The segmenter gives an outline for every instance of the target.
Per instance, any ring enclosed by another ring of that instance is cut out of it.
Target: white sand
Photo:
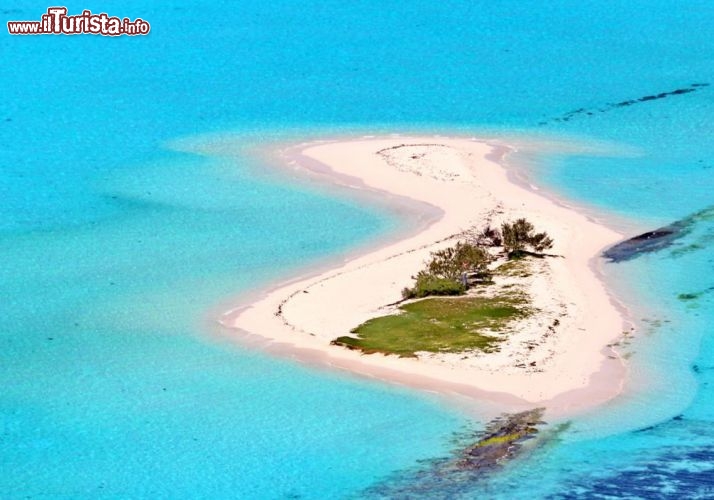
[[[272,340],[281,352],[306,360],[318,359],[331,365],[397,382],[448,393],[459,393],[508,408],[547,406],[552,415],[572,414],[611,399],[622,390],[625,370],[621,359],[607,346],[620,338],[627,325],[596,273],[601,249],[622,239],[621,235],[556,202],[508,179],[507,170],[496,161],[496,148],[476,140],[426,137],[390,137],[308,145],[301,153],[297,163],[338,184],[350,184],[427,203],[442,210],[442,216],[419,233],[350,260],[326,272],[273,289],[257,301],[234,308],[221,316],[221,324]],[[329,343],[372,317],[392,313],[394,308],[385,306],[400,299],[401,288],[412,285],[412,277],[422,267],[432,251],[455,243],[454,234],[489,223],[494,226],[524,216],[540,231],[546,230],[556,242],[550,253],[563,256],[532,260],[530,278],[512,278],[513,283],[528,294],[537,313],[513,325],[497,353],[423,354],[417,359],[376,354],[365,355]]]

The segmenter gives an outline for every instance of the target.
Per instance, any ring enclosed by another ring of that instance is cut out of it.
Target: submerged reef
[[[584,116],[592,116],[596,114],[634,105],[667,98],[669,97],[688,94],[702,89],[709,86],[709,83],[694,83],[689,86],[669,91],[644,96],[637,98],[606,104],[597,108],[580,108],[569,111],[559,116],[537,123],[541,126],[546,125],[550,123],[567,122],[577,117]]]
[[[589,472],[581,473],[575,471],[561,487],[561,492],[548,497],[555,499],[608,498],[670,498],[674,499],[693,498],[712,498],[714,490],[714,447],[711,443],[711,421],[677,415],[668,420],[633,432],[645,444],[651,439],[657,439],[668,444],[654,448],[641,445],[632,452],[626,463],[615,461],[596,473]],[[611,442],[615,445],[620,437],[613,437]]]
[[[465,470],[486,470],[498,467],[505,461],[516,456],[523,446],[523,442],[534,437],[538,430],[536,426],[545,424],[542,419],[544,408],[538,408],[533,410],[498,417],[489,423],[477,442],[463,451],[460,458],[453,465],[456,469]]]
[[[621,242],[609,248],[602,253],[603,257],[615,263],[630,260],[646,253],[656,252],[671,246],[679,239],[689,234],[697,223],[714,219],[714,206],[699,211],[686,217],[661,228],[641,234]]]
[[[568,423],[557,426],[549,432],[540,432],[538,427],[546,424],[542,420],[544,408],[537,408],[514,414],[505,414],[489,422],[483,430],[459,438],[457,448],[447,457],[423,462],[417,470],[402,471],[363,492],[360,498],[455,498],[474,487],[479,488],[497,471],[519,457],[553,440],[568,427]]]

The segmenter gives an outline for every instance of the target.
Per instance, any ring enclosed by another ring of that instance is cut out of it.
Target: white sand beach
[[[268,340],[273,352],[425,389],[465,396],[508,409],[546,405],[551,415],[570,415],[610,400],[622,390],[627,368],[610,345],[620,339],[629,325],[597,274],[600,250],[622,239],[621,235],[580,213],[511,180],[499,160],[509,149],[472,139],[432,137],[392,137],[349,140],[305,145],[294,157],[293,167],[339,185],[420,201],[438,209],[432,212],[433,221],[400,241],[389,243],[320,273],[273,288],[252,302],[239,304],[221,316],[220,322],[243,336],[246,332]],[[555,244],[550,253],[561,256],[535,260],[533,275],[517,283],[527,292],[535,313],[513,325],[496,353],[420,354],[417,359],[362,353],[329,343],[370,318],[395,312],[402,288],[412,285],[412,278],[422,267],[432,251],[454,244],[462,232],[489,224],[494,226],[523,216],[553,237]]]

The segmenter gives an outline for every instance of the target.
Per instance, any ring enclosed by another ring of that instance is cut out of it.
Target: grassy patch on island
[[[473,349],[491,351],[495,349],[500,339],[492,335],[492,331],[501,331],[510,321],[527,315],[527,299],[519,294],[510,294],[497,297],[431,298],[400,306],[401,314],[373,318],[352,330],[353,336],[343,336],[334,340],[333,344],[361,350],[367,353],[379,352],[413,358],[418,351],[437,352],[461,352]]]

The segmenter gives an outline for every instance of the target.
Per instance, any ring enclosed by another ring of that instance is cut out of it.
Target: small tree
[[[503,245],[505,250],[510,258],[522,256],[529,247],[535,252],[542,252],[547,249],[552,248],[553,244],[553,240],[545,232],[535,233],[533,225],[524,218],[521,218],[512,223],[502,223],[501,231],[503,238]]]
[[[427,268],[428,272],[436,277],[457,280],[463,272],[475,272],[487,274],[487,267],[491,260],[490,256],[486,250],[478,246],[468,243],[459,242],[454,246],[432,253],[432,260],[428,263]]]

